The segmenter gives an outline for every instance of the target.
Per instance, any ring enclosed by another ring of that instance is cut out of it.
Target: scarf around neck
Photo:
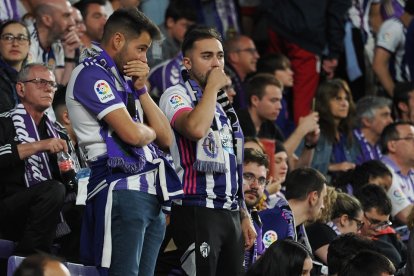
[[[218,172],[223,173],[227,172],[224,156],[221,137],[219,133],[217,118],[214,118],[208,133],[201,139],[197,142],[196,159],[193,167],[198,171],[210,173]],[[233,151],[236,157],[238,168],[238,172],[241,176],[241,170],[243,159],[243,148],[244,138],[236,113],[229,100],[226,94],[223,90],[219,90],[217,97],[217,102],[222,108],[230,122],[231,126]],[[182,75],[185,82],[186,91],[192,102],[193,106],[197,105],[202,96],[202,91],[198,84],[194,80],[190,79],[186,71],[182,70]],[[209,150],[203,150],[208,146]]]
[[[51,170],[49,164],[49,158],[47,152],[39,152],[30,156],[24,160],[25,164],[25,173],[24,178],[27,188],[49,179],[52,179]],[[18,104],[11,112],[12,121],[15,128],[18,141],[23,144],[35,142],[41,140],[37,127],[32,117],[27,112],[22,104]],[[47,130],[48,137],[59,138],[59,136],[51,120],[44,114]]]

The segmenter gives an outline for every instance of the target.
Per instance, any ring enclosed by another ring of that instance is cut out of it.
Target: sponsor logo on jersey
[[[111,88],[107,82],[108,81],[103,80],[99,80],[95,82],[94,86],[94,90],[100,101],[100,102],[105,103],[111,100],[115,99],[115,97]]]
[[[278,239],[278,236],[276,232],[272,230],[268,230],[263,236],[263,243],[265,247],[266,248],[267,248]]]

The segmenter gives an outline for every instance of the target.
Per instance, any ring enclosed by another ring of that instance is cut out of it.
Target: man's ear
[[[396,151],[396,142],[398,141],[392,140],[390,141],[388,141],[387,144],[387,148],[390,153],[395,153]]]
[[[167,28],[168,29],[172,28],[174,26],[175,22],[175,21],[172,17],[168,17],[165,22],[167,24],[165,24]]]
[[[308,196],[309,203],[311,207],[315,206],[317,204],[319,197],[319,195],[317,191],[313,191],[309,193]]]
[[[25,91],[25,87],[23,83],[19,82],[17,82],[16,85],[16,89],[17,95],[21,98],[25,97],[24,96]]]
[[[238,59],[239,61],[239,56],[237,52],[233,51],[231,51],[227,53],[227,58],[229,63],[237,63]]]
[[[118,51],[123,48],[123,47],[125,43],[125,36],[122,34],[118,32],[117,32],[112,36],[111,43],[111,44],[114,50]]]
[[[65,125],[70,125],[71,122],[70,121],[69,114],[68,116],[68,111],[66,108],[65,110],[62,114],[62,121],[63,121]]]
[[[343,226],[347,225],[346,224],[349,220],[349,216],[346,214],[344,214],[340,216],[340,224]]]
[[[403,102],[399,102],[398,105],[398,109],[405,113],[408,113],[409,111],[408,105],[407,104]]]
[[[45,14],[43,14],[40,18],[41,21],[43,25],[48,26],[46,27],[51,27],[54,23],[54,21],[51,15]]]
[[[183,64],[187,70],[191,70],[192,66],[192,64],[190,58],[186,57],[183,57]]]
[[[250,98],[251,103],[252,107],[257,107],[257,106],[260,101],[259,97],[255,95],[252,95]]]
[[[361,118],[362,126],[363,127],[367,127],[368,129],[371,125],[371,120],[367,118]]]

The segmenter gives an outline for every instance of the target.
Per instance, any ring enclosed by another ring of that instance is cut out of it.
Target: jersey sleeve
[[[387,195],[391,201],[392,207],[391,215],[394,217],[395,216],[401,211],[411,204],[410,203],[410,202],[406,195],[403,192],[400,187],[398,183],[393,180],[393,182],[390,188],[387,192]]]
[[[191,99],[187,94],[184,87],[179,85],[168,88],[161,97],[160,102],[160,108],[168,119],[173,128],[175,121],[180,114],[185,111],[190,111],[193,109]]]
[[[80,70],[76,78],[73,89],[73,95],[74,99],[81,103],[84,107],[94,114],[100,120],[110,112],[125,106],[117,91],[115,81],[111,75],[105,70],[96,64],[94,65],[86,66]]]
[[[401,41],[403,35],[403,30],[402,26],[400,22],[395,20],[396,19],[390,19],[386,21],[385,21],[380,28],[377,38],[377,47],[380,47],[392,53],[395,53]]]

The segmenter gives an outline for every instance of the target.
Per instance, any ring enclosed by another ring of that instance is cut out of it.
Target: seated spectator
[[[301,168],[293,171],[289,174],[285,182],[286,187],[285,200],[281,199],[277,202],[274,208],[259,212],[263,225],[262,229],[263,235],[263,241],[265,248],[268,248],[271,244],[277,240],[291,239],[300,242],[309,247],[309,251],[311,251],[304,226],[305,222],[314,220],[318,217],[320,212],[323,207],[323,199],[326,193],[326,181],[323,175],[311,168]]]
[[[263,195],[263,193],[267,183],[267,169],[269,165],[266,155],[256,150],[248,148],[244,150],[243,171],[243,190],[244,198],[248,212],[250,213],[257,235],[256,243],[249,249],[245,250],[244,267],[247,270],[264,252],[262,240],[262,223],[258,215],[256,207]]]
[[[18,98],[15,87],[17,80],[17,75],[23,65],[27,60],[30,44],[30,38],[28,29],[24,24],[18,21],[5,21],[0,27],[0,113],[8,111],[14,108],[18,103]]]
[[[248,136],[244,138],[244,148],[250,148],[254,149],[263,153],[265,152],[263,144],[262,144],[258,138],[254,137],[253,137]]]
[[[342,79],[334,79],[323,82],[319,87],[316,96],[316,110],[319,114],[319,121],[321,134],[316,146],[311,165],[314,168],[318,170],[323,174],[328,176],[328,179],[335,179],[339,174],[355,167],[356,157],[358,153],[357,145],[353,140],[352,126],[354,113],[355,109],[351,93],[347,84]]]
[[[361,164],[364,162],[375,159],[378,160],[382,157],[381,150],[379,143],[380,137],[383,130],[387,125],[393,122],[391,115],[391,100],[384,97],[372,96],[367,96],[362,98],[357,102],[356,109],[356,121],[358,127],[353,130],[355,141],[360,146],[360,153],[357,157],[356,163]]]
[[[353,233],[358,233],[363,225],[363,215],[362,208],[358,200],[351,196],[345,193],[337,193],[336,197],[333,190],[331,195],[327,194],[324,202],[333,200],[332,205],[324,204],[325,208],[323,210],[324,212],[328,210],[329,217],[325,219],[323,217],[316,222],[306,227],[306,231],[314,254],[317,258],[325,264],[327,264],[327,256],[330,243],[338,236],[342,234]]]
[[[376,248],[371,240],[361,236],[354,233],[349,233],[347,234],[341,235],[332,241],[328,249],[328,253],[327,258],[329,270],[329,275],[337,275],[337,274],[347,262],[350,259],[358,253],[363,250],[376,250]]]
[[[367,184],[359,189],[359,190],[355,195],[362,205],[364,215],[363,216],[363,226],[361,229],[361,235],[372,240],[380,253],[381,253],[391,260],[396,268],[400,268],[404,265],[406,257],[406,250],[405,246],[398,238],[395,231],[391,226],[393,224],[389,221],[391,210],[391,202],[383,188],[373,184]]]
[[[75,66],[77,61],[75,54],[80,45],[80,41],[76,31],[75,21],[72,16],[72,8],[68,0],[55,0],[54,1],[42,2],[37,5],[34,12],[36,23],[32,25],[28,26],[31,38],[30,53],[30,61],[33,62],[45,63],[52,68],[58,84],[66,85]]]
[[[272,74],[282,83],[283,87],[283,97],[281,102],[282,108],[278,117],[276,123],[281,129],[283,133],[286,137],[292,134],[295,128],[293,121],[292,99],[291,90],[294,80],[294,74],[291,68],[291,64],[289,59],[285,55],[278,53],[274,53],[263,56],[259,59],[257,63],[257,73],[268,73]]]
[[[339,179],[334,183],[335,187],[336,187],[349,194],[352,194],[356,192],[363,186],[369,183],[378,185],[384,188],[388,192],[392,185],[392,173],[385,164],[378,160],[371,160],[356,166],[354,170],[350,170],[347,172]],[[387,196],[392,196],[389,192]],[[391,201],[394,198],[390,197]]]
[[[278,240],[271,245],[266,251],[264,255],[247,271],[246,276],[265,276],[263,275],[280,276],[295,275],[309,276],[313,267],[311,254],[302,244],[289,240]]]
[[[373,251],[363,250],[358,253],[349,260],[348,261],[339,272],[337,276],[393,276],[396,271],[395,267],[389,259],[383,255],[377,252]]]
[[[397,82],[394,89],[393,104],[396,112],[395,117],[396,115],[397,120],[409,122],[414,122],[414,82]]]
[[[16,253],[23,254],[30,254],[39,250],[50,253],[50,247],[55,236],[55,232],[59,219],[60,212],[64,202],[65,194],[65,188],[62,184],[57,163],[56,153],[64,151],[68,153],[68,146],[66,141],[60,138],[58,130],[43,112],[51,106],[56,88],[55,76],[45,65],[35,64],[29,64],[22,68],[17,79],[16,90],[21,103],[9,113],[3,113],[0,117],[0,132],[1,136],[0,151],[0,173],[2,177],[2,187],[0,191],[0,220],[8,223],[0,223],[0,230],[4,238],[17,241]]]
[[[246,89],[246,93],[248,100],[248,110],[242,109],[237,112],[241,127],[245,136],[249,136],[267,139],[274,141],[278,140],[282,141],[287,151],[287,153],[293,167],[302,167],[310,164],[314,146],[319,138],[318,113],[312,113],[301,119],[299,125],[288,139],[285,139],[280,129],[275,123],[281,109],[282,91],[283,88],[280,82],[273,75],[264,73],[256,75],[249,80]],[[306,147],[298,158],[294,157],[294,152],[304,138]]]
[[[244,87],[246,85],[247,75],[256,72],[256,65],[259,58],[259,55],[252,39],[244,35],[237,35],[230,38],[225,41],[224,48],[226,63],[226,69],[229,73],[235,88],[236,93],[236,97],[233,105],[236,111],[247,108],[249,103],[247,97],[247,92]]]
[[[52,256],[43,254],[39,254],[35,255],[32,255],[24,259],[12,276],[70,276],[70,273],[67,267],[58,259]]]
[[[148,65],[152,67],[176,56],[181,51],[181,43],[183,42],[184,36],[187,31],[197,20],[197,16],[192,1],[184,0],[171,0],[165,13],[165,19],[163,24],[159,26],[159,28],[162,34],[161,40],[154,42],[148,52]]]
[[[382,151],[384,155],[381,161],[388,167],[392,174],[392,193],[388,192],[389,197],[392,199],[392,216],[404,224],[406,224],[408,215],[412,208],[414,201],[414,131],[414,127],[411,123],[403,122],[397,122],[389,125],[383,131],[381,138],[381,143]]]
[[[105,0],[82,0],[75,4],[73,9],[78,8],[83,18],[84,26],[86,29],[84,33],[80,38],[83,46],[88,48],[91,47],[93,41],[100,43],[103,36],[104,26],[107,20],[108,15],[105,10]]]

